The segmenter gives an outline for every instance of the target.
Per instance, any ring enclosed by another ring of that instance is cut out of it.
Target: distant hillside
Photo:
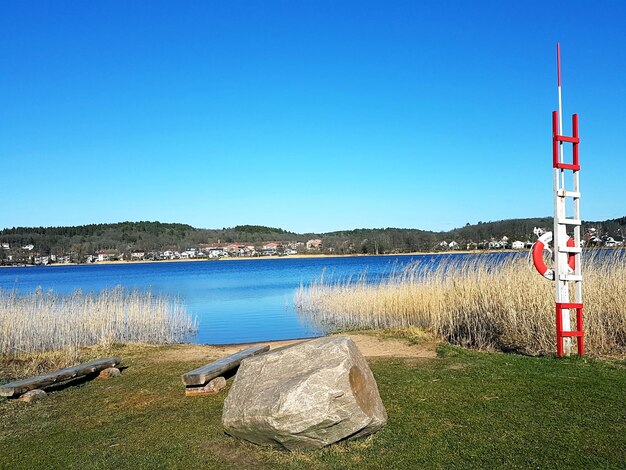
[[[197,230],[190,225],[143,221],[141,222],[124,222],[109,224],[95,224],[79,226],[61,227],[18,227],[0,231],[0,242],[6,242],[12,246],[22,246],[33,245],[38,253],[45,254],[56,254],[60,255],[71,252],[88,253],[104,249],[116,249],[125,250],[137,246],[148,247],[156,249],[162,246],[175,245],[191,237]]]
[[[306,236],[287,231],[280,228],[276,228],[256,225],[240,225],[233,228],[226,228],[219,230],[201,229],[201,232],[207,236],[209,241],[214,242],[220,240],[226,242],[242,242],[251,243],[267,241],[281,241],[294,240],[305,241]]]
[[[71,256],[72,260],[80,260],[101,250],[114,250],[119,253],[129,254],[134,251],[184,250],[201,245],[220,245],[236,243],[259,246],[266,242],[276,242],[289,243],[300,251],[307,251],[304,244],[307,240],[317,238],[322,240],[321,252],[343,254],[357,253],[372,254],[433,251],[447,247],[442,242],[454,242],[454,249],[477,248],[488,246],[488,242],[506,237],[510,241],[534,241],[533,227],[541,227],[548,230],[552,229],[552,217],[515,219],[485,222],[457,228],[447,232],[435,232],[416,229],[389,228],[344,230],[319,234],[298,234],[279,228],[255,225],[241,225],[230,228],[214,229],[199,229],[185,224],[142,221],[63,227],[19,227],[0,230],[0,243],[4,244],[0,252],[0,261],[10,258],[21,260],[36,256]],[[583,229],[594,227],[599,236],[623,237],[626,233],[626,217],[603,221],[583,222]]]
[[[492,238],[500,239],[504,236],[521,241],[533,240],[533,227],[541,227],[550,231],[553,224],[553,217],[545,217],[543,218],[511,219],[488,222],[480,222],[474,225],[468,225],[447,232],[447,236],[455,240],[461,240],[472,241],[477,243],[484,240],[488,240]]]
[[[441,245],[441,242],[454,242],[455,249],[466,249],[469,245],[474,248],[480,248],[487,242],[494,240],[500,240],[506,236],[510,242],[515,240],[524,241],[534,241],[533,228],[538,227],[550,230],[552,226],[552,218],[530,218],[526,219],[512,219],[488,222],[480,222],[474,225],[467,224],[466,226],[445,232],[436,232],[413,229],[387,228],[383,229],[359,229],[326,233],[321,234],[325,247],[335,246],[335,251],[344,252],[343,248],[348,240],[352,243],[352,252],[363,253],[384,253],[425,252],[436,251],[440,249],[447,249],[446,245]]]
[[[590,222],[585,221],[584,224],[587,227],[592,227],[597,229],[601,234],[605,234],[611,236],[617,236],[626,237],[626,216],[620,218],[605,220],[607,221],[588,221]]]
[[[198,229],[185,224],[140,221],[64,227],[19,227],[0,230],[0,242],[9,243],[10,246],[25,246],[33,244],[38,253],[60,255],[71,252],[92,253],[101,250],[117,250],[121,252],[132,250],[158,250],[168,247],[183,249],[202,243],[224,243],[241,242],[250,243],[288,239],[302,239],[307,238],[278,228],[250,225],[237,226],[233,228],[213,229]]]
[[[325,233],[321,235],[324,247],[328,248],[333,247],[335,252],[342,253],[361,253],[370,254],[432,251],[434,246],[442,239],[436,232],[414,229],[386,228],[382,229],[358,229]]]

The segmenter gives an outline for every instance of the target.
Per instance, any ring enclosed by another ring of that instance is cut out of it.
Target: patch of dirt
[[[382,338],[364,334],[346,334],[353,339],[364,356],[369,357],[427,358],[436,358],[436,342],[429,342],[416,345],[412,345],[402,339]],[[163,351],[155,352],[154,362],[177,362],[181,361],[188,362],[208,362],[227,355],[233,354],[246,347],[257,345],[270,344],[270,350],[309,340],[291,340],[214,346],[210,345],[182,345]]]
[[[261,469],[270,468],[261,459],[257,451],[261,449],[254,447],[252,448],[248,445],[235,439],[229,439],[226,443],[210,442],[206,443],[203,450],[208,452],[213,456],[217,457],[218,461],[225,461],[234,464],[240,468],[248,468]]]
[[[387,357],[410,358],[436,358],[436,342],[430,342],[416,345],[412,345],[405,341],[399,339],[379,338],[370,335],[358,334],[348,334],[355,342],[365,357]]]
[[[231,354],[224,347],[217,346],[190,344],[184,344],[175,346],[162,351],[156,351],[151,354],[151,358],[155,363],[166,362],[186,362],[211,361],[226,355]]]

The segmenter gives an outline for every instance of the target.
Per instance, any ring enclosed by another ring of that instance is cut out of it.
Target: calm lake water
[[[183,301],[188,311],[199,319],[199,332],[189,340],[198,343],[221,344],[288,339],[318,336],[321,332],[301,320],[294,308],[295,292],[301,283],[307,284],[324,274],[325,279],[336,279],[359,275],[366,272],[369,280],[377,280],[417,259],[424,263],[438,263],[441,259],[441,255],[386,256],[292,259],[286,258],[219,261],[134,263],[130,264],[0,268],[0,289],[17,290],[22,293],[31,292],[38,288],[60,294],[70,293],[78,289],[96,292],[120,285],[129,289],[149,290],[177,297]]]

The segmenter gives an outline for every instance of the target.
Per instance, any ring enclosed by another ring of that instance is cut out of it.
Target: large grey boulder
[[[378,431],[386,424],[387,415],[374,378],[365,359],[349,337],[338,336],[317,339],[285,347],[242,361],[233,384],[225,401],[222,420],[225,431],[231,435],[264,446],[278,447],[290,450],[317,449],[341,440],[359,438]]]

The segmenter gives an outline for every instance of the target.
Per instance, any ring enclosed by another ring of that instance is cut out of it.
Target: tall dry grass
[[[402,327],[415,326],[429,330],[454,344],[483,349],[513,350],[530,354],[545,354],[555,351],[555,323],[553,283],[538,275],[525,257],[520,256],[496,259],[488,254],[469,257],[454,257],[433,265],[416,262],[373,285],[362,275],[358,280],[332,281],[321,279],[299,289],[296,295],[296,305],[305,318],[328,331],[345,329]],[[626,257],[618,252],[611,254],[586,255],[583,265],[584,330],[587,352],[598,355],[626,353]]]
[[[197,328],[196,321],[185,310],[181,302],[164,296],[136,291],[129,291],[119,287],[96,294],[77,291],[69,295],[58,295],[39,291],[25,295],[0,290],[0,356],[7,358],[27,357],[38,353],[50,351],[62,351],[68,356],[77,356],[81,347],[95,345],[108,346],[114,343],[139,342],[146,343],[168,343],[182,341],[187,334],[195,332]]]

